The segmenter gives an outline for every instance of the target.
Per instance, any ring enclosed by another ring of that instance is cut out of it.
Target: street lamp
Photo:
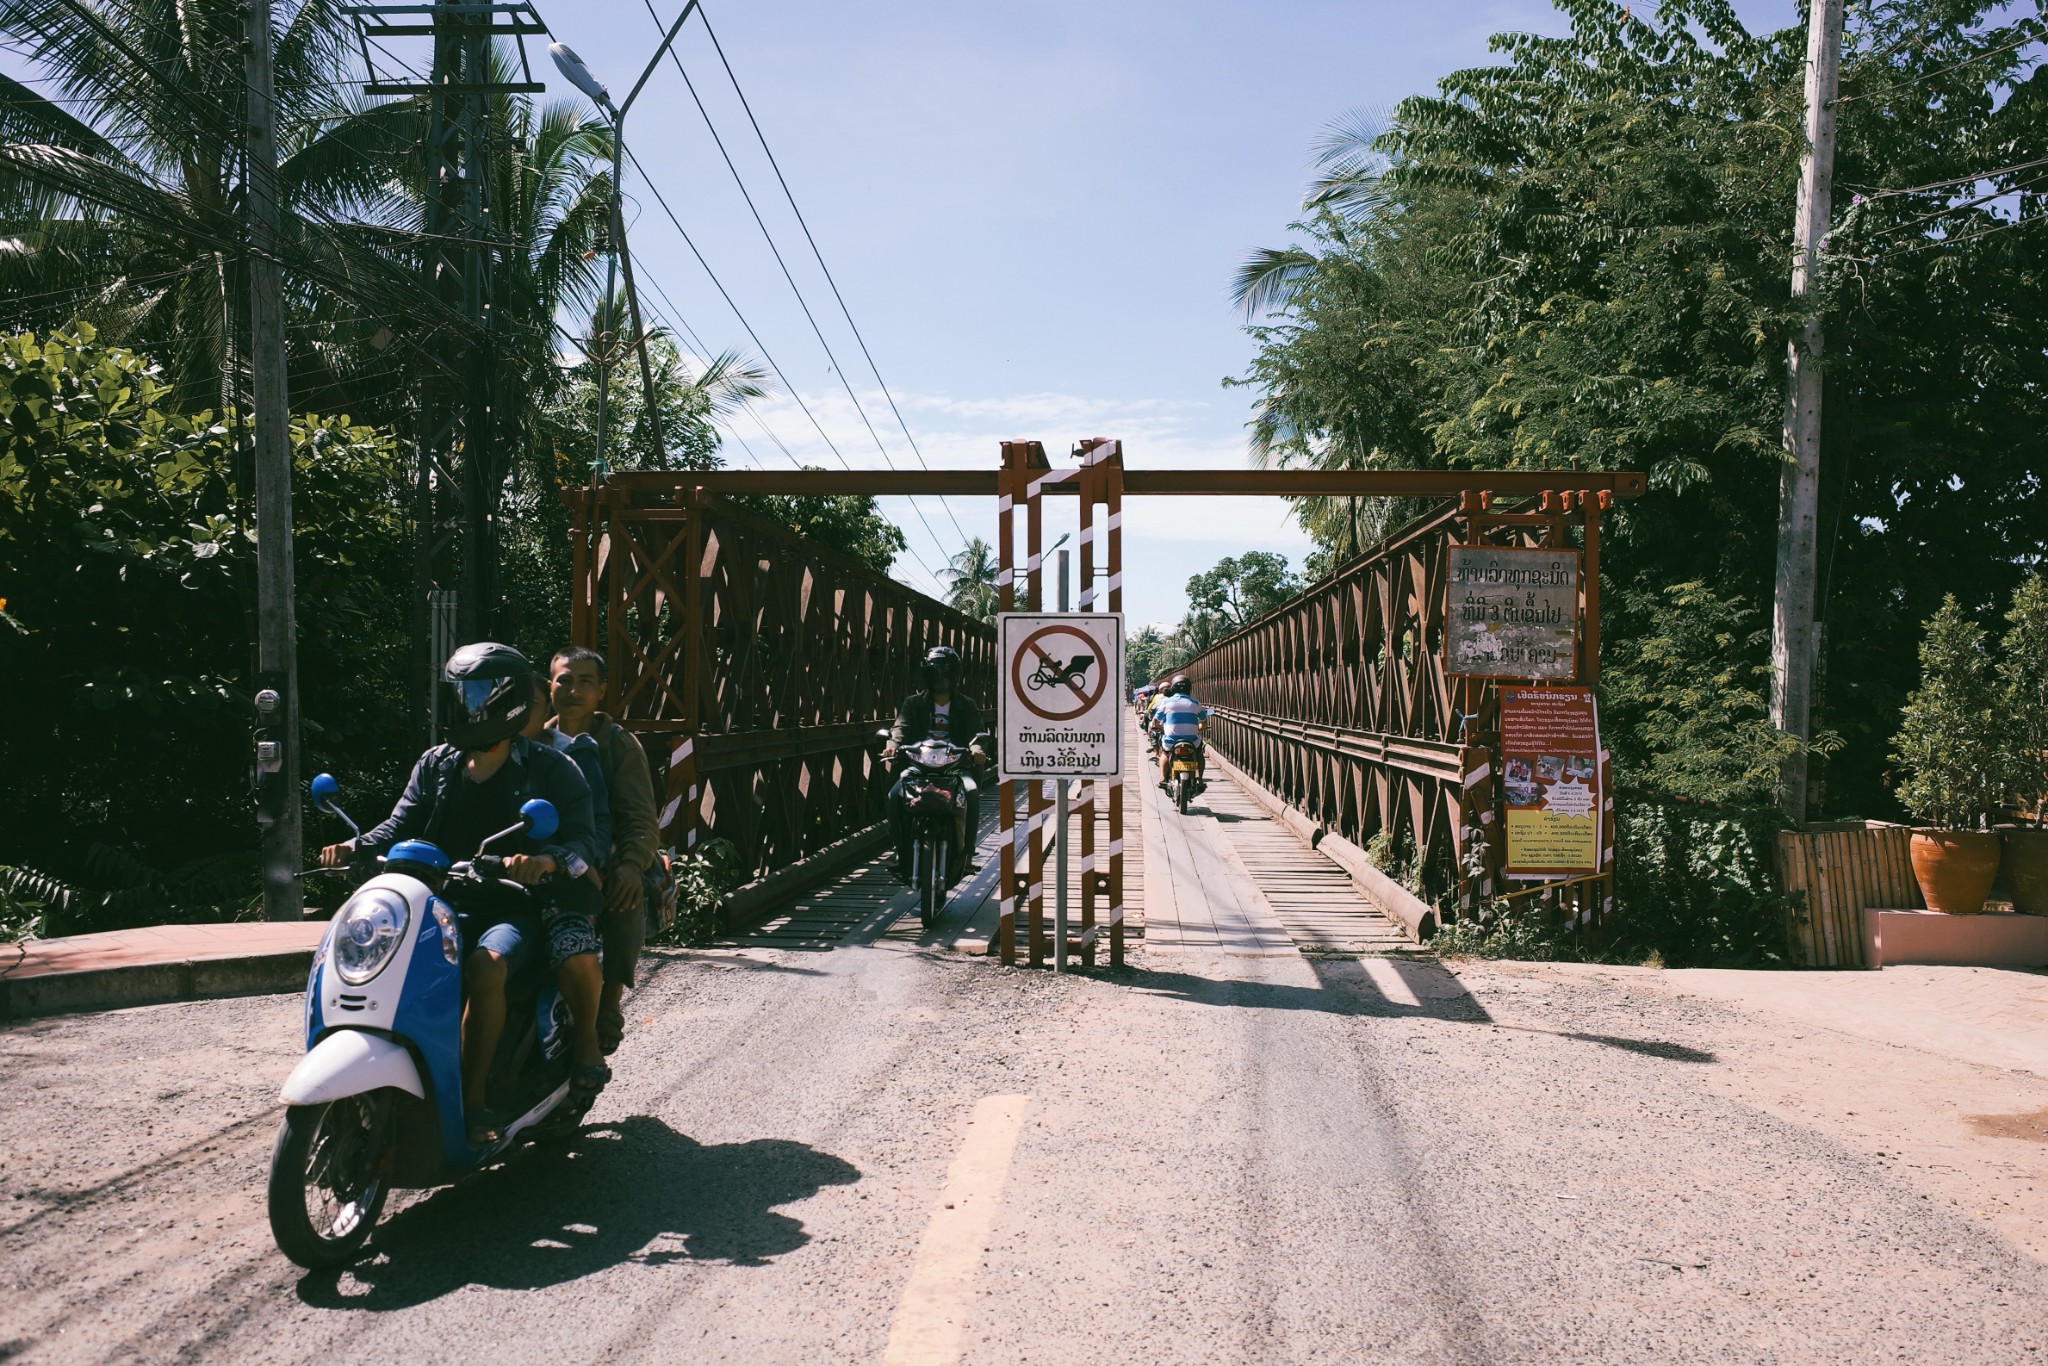
[[[666,447],[629,252],[626,245],[621,192],[625,116],[698,3],[690,0],[672,24],[623,103],[615,107],[605,86],[570,47],[559,41],[550,42],[549,53],[559,71],[605,115],[613,130],[610,220],[611,243],[602,308],[606,324],[605,339],[598,358],[597,464],[603,463],[607,440],[612,321],[611,312],[619,271],[623,270],[630,317],[642,377],[647,416],[655,446],[657,467],[667,468]]]

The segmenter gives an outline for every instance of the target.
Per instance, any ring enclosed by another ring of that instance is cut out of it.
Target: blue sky
[[[1232,268],[1250,247],[1281,242],[1308,177],[1308,146],[1324,125],[1354,106],[1389,106],[1454,69],[1483,62],[1490,33],[1562,27],[1551,5],[1534,0],[1436,4],[1319,0],[984,0],[980,3],[707,0],[710,19],[866,341],[930,465],[992,467],[1001,437],[1036,437],[1057,453],[1082,436],[1122,437],[1132,465],[1239,465],[1249,396],[1219,383],[1244,367],[1252,348],[1226,297]],[[848,462],[879,466],[880,456],[767,250],[674,66],[657,71],[629,118],[628,143]],[[1177,620],[1187,576],[1244,549],[1307,550],[1278,500],[1174,499],[1135,502],[1126,518],[1126,611],[1134,624]],[[677,50],[894,462],[915,464],[798,232],[700,24],[690,22]],[[752,345],[641,182],[629,175],[636,259],[708,346]],[[620,96],[645,62],[660,31],[639,0],[557,4],[543,13]],[[890,503],[912,544],[897,573],[922,587],[966,532],[993,536],[993,508],[957,499],[912,510]],[[762,412],[775,438],[805,462],[836,464],[807,417],[785,396]],[[728,441],[732,463],[789,464],[760,426],[741,421],[752,455]],[[1791,22],[1792,0],[1746,0],[1739,7],[1752,26]],[[681,0],[655,0],[665,21]]]

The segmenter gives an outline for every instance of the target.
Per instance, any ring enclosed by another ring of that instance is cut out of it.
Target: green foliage
[[[862,561],[885,575],[896,558],[908,545],[903,531],[881,512],[875,498],[868,495],[754,495],[735,496],[734,504]]]
[[[1292,246],[1266,252],[1238,278],[1239,301],[1264,310],[1253,327],[1254,457],[1291,466],[1642,469],[1651,492],[1611,513],[1603,546],[1608,656],[1618,672],[1610,730],[1630,777],[1700,795],[1756,797],[1781,741],[1759,722],[1767,649],[1762,613],[1772,594],[1786,340],[1805,319],[1788,297],[1805,26],[1752,36],[1723,0],[1559,0],[1568,33],[1496,36],[1494,63],[1446,76],[1435,93],[1402,102],[1383,135],[1350,134],[1371,193],[1312,204]],[[1909,641],[1945,590],[1980,608],[1998,599],[2048,547],[2048,490],[2038,478],[2038,432],[2048,421],[2048,234],[2007,227],[2048,211],[2037,173],[1967,174],[2026,162],[2048,138],[2048,93],[2033,79],[2042,27],[1985,0],[1888,0],[1856,8],[1845,52],[1836,183],[1840,216],[1821,275],[1828,362],[1819,612],[1827,627],[1816,723],[1843,740],[1816,765],[1829,811],[1885,812],[1884,745],[1912,679]],[[1356,553],[1401,515],[1325,499],[1299,505],[1326,569]],[[1712,625],[1670,625],[1672,595],[1684,594]],[[1688,698],[1707,701],[1701,720],[1685,722]]]
[[[1616,802],[1617,862],[1616,906],[1600,938],[1600,955],[1610,961],[1642,962],[1653,958],[1669,968],[1792,966],[1788,929],[1800,899],[1781,890],[1776,876],[1775,837],[1783,816],[1771,805],[1704,807],[1675,802],[1648,794],[1626,793]]]
[[[2008,628],[2001,641],[1997,668],[2001,687],[2000,702],[2012,741],[2012,790],[2035,809],[2038,823],[2048,817],[2048,578],[2037,571],[2016,587],[2006,619]]]
[[[1155,625],[1147,625],[1127,641],[1126,651],[1128,680],[1132,688],[1151,685],[1163,677],[1168,677],[1184,663],[1190,654],[1180,633],[1164,633]]]
[[[714,941],[719,929],[717,914],[720,902],[745,881],[747,871],[734,845],[723,839],[710,839],[689,853],[677,856],[673,865],[678,882],[678,908],[675,923],[656,942],[688,947],[700,947]]]
[[[1252,551],[1237,557],[1226,557],[1210,570],[1190,577],[1187,585],[1190,607],[1182,628],[1192,649],[1199,652],[1275,608],[1299,592],[1302,585],[1298,577],[1290,571],[1285,557],[1271,552]]]
[[[1429,947],[1441,956],[1526,961],[1586,961],[1589,955],[1584,941],[1543,913],[1540,907],[1505,903],[1495,906],[1483,922],[1477,918],[1462,920],[1443,926],[1429,942]]]
[[[1967,617],[1951,594],[1928,623],[1920,651],[1921,681],[1902,709],[1903,722],[1895,738],[1892,757],[1903,769],[1898,798],[1909,811],[1935,827],[1959,830],[1975,829],[1986,823],[2003,804],[2012,770],[2011,730],[2001,716],[1985,629]]]
[[[246,517],[245,430],[237,414],[176,413],[166,381],[144,359],[77,332],[0,338],[0,578],[8,597],[0,637],[0,689],[14,722],[0,733],[0,863],[41,869],[70,892],[47,900],[71,923],[99,926],[155,908],[183,910],[201,890],[227,910],[254,894],[253,863],[209,862],[246,852],[254,844],[248,778],[255,545]],[[410,547],[398,500],[404,487],[388,437],[341,419],[307,416],[293,420],[302,695],[310,771],[337,763],[395,786],[405,761],[407,710],[399,703]]]
[[[999,600],[998,582],[999,568],[994,550],[983,538],[973,537],[949,559],[946,573],[948,602],[956,609],[985,622],[993,622],[997,616]]]
[[[1768,714],[1769,667],[1759,657],[1768,644],[1769,628],[1761,613],[1745,603],[1719,595],[1705,582],[1692,581],[1666,586],[1634,585],[1609,602],[1605,625],[1611,645],[1603,669],[1603,721],[1615,739],[1616,760],[1637,784],[1681,797],[1714,802],[1769,802],[1773,799],[1781,763],[1798,749],[1796,739],[1770,725]]]

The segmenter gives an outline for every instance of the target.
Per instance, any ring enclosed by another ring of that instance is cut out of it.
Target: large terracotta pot
[[[2019,827],[2003,831],[2004,852],[2003,877],[2011,890],[2015,910],[2028,915],[2048,916],[2048,830]]]
[[[1914,873],[1930,910],[1954,914],[1979,914],[1999,871],[2000,839],[1996,832],[1953,831],[1927,828],[1912,831],[1910,851]]]

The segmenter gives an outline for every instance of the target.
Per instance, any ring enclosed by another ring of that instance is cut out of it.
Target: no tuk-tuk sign
[[[1119,682],[1123,675],[1123,623],[1120,613],[1006,613],[999,615],[999,772],[1004,780],[1028,780],[1058,777],[1121,777],[1121,718]]]

